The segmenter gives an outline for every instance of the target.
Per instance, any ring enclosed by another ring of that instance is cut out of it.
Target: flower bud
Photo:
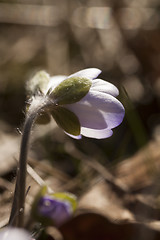
[[[73,212],[72,208],[69,202],[55,199],[49,196],[45,196],[41,198],[40,199],[37,207],[38,215],[44,217],[42,218],[47,218],[52,221],[53,221],[54,225],[59,226],[64,223],[64,222],[70,218]]]
[[[71,218],[77,206],[77,204],[76,197],[72,194],[63,192],[59,192],[52,194],[47,194],[47,192],[46,187],[43,187],[37,195],[33,203],[31,212],[33,217],[44,226],[51,226],[53,225],[58,227]]]
[[[40,71],[36,73],[34,77],[27,82],[26,87],[27,90],[30,95],[30,93],[34,95],[35,95],[40,92],[41,93],[46,94],[47,90],[47,87],[50,80],[50,77],[48,73],[44,71]]]

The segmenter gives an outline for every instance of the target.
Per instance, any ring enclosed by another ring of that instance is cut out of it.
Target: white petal
[[[113,132],[112,130],[105,129],[101,130],[97,130],[88,128],[83,128],[82,126],[81,130],[81,134],[84,136],[98,139],[102,139],[107,138],[111,136],[112,136]]]
[[[102,113],[97,109],[94,106],[78,102],[74,104],[71,104],[65,105],[66,108],[75,113],[78,118],[80,122],[80,125],[83,127],[97,129],[103,129],[107,127],[107,124],[105,119],[104,118]]]
[[[106,81],[99,79],[94,79],[92,83],[91,90],[93,91],[97,91],[107,93],[111,95],[116,97],[117,96],[119,95],[119,89],[118,91],[117,87],[110,83]]]
[[[51,91],[56,87],[64,80],[68,77],[64,75],[58,75],[56,76],[51,77],[47,87],[47,93],[49,91],[50,92]]]
[[[24,230],[16,228],[5,228],[4,230],[0,231],[0,239],[3,240],[31,240],[31,238],[28,233]]]
[[[89,91],[89,92],[82,100],[82,101],[86,101],[97,109],[102,113],[104,118],[106,121],[108,128],[112,129],[113,128],[119,125],[122,121],[124,117],[125,111],[123,106],[119,100],[118,100],[114,97],[108,94],[103,93],[96,91]]]
[[[122,104],[114,97],[108,94],[90,90],[88,94],[82,99],[78,102],[74,104],[66,105],[67,108],[75,113],[79,119],[81,126],[84,127],[96,129],[104,129],[106,128],[111,129],[117,126],[122,122],[124,115],[124,108]]]
[[[101,72],[101,70],[96,68],[87,68],[89,69],[85,69],[77,72],[69,76],[68,77],[68,78],[73,77],[82,77],[90,79],[95,79]]]

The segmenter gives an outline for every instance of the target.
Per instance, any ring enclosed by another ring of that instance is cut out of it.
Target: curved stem
[[[27,160],[27,156],[29,144],[29,140],[32,127],[34,122],[36,118],[38,113],[37,112],[33,112],[28,116],[27,117],[25,121],[24,126],[21,144],[19,161],[19,165],[16,183],[15,189],[14,196],[11,213],[9,223],[12,226],[22,227],[23,225],[24,212],[24,208],[26,189],[26,176]]]
[[[37,96],[39,97],[33,99],[31,104],[30,109],[25,121],[23,131],[21,143],[19,161],[19,165],[17,175],[15,190],[14,195],[11,212],[9,221],[9,225],[12,226],[19,227],[23,227],[24,217],[25,198],[26,196],[26,178],[27,162],[27,158],[29,145],[29,141],[32,127],[38,115],[42,112],[46,110],[51,107],[56,106],[56,104],[52,101],[51,101],[46,97],[44,98],[40,96]]]
[[[29,139],[32,127],[36,117],[38,116],[36,115],[38,114],[34,113],[27,118],[24,125],[23,138],[22,138],[20,154],[19,165],[18,184],[18,190],[19,188],[18,195],[18,227],[24,226],[23,225],[24,207],[26,191],[26,178],[27,160],[27,156],[29,143]]]

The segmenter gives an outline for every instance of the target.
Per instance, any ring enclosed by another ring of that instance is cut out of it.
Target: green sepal
[[[25,112],[26,110],[26,114],[29,110],[30,106],[31,105],[27,103],[26,105]]]
[[[60,106],[59,106],[57,107],[56,107],[50,112],[55,120],[58,126],[62,128],[64,131],[72,135],[76,136],[80,135],[80,123],[78,118],[74,113],[67,109]]]
[[[36,94],[39,92],[45,94],[46,90],[47,90],[47,86],[50,80],[50,77],[48,73],[42,70],[42,71],[37,72],[33,78],[27,82],[26,87],[27,91],[30,93],[35,95]]]
[[[72,211],[74,212],[76,210],[77,206],[77,197],[73,194],[66,192],[57,192],[55,193],[54,193],[50,196],[53,196],[54,199],[56,199],[69,202],[72,207]]]
[[[36,124],[43,124],[41,125],[45,124],[48,124],[50,122],[51,118],[51,117],[48,113],[44,112],[45,113],[42,113],[38,116],[36,120]]]
[[[60,83],[53,91],[50,95],[53,98],[56,103],[61,105],[65,104],[69,104],[74,103],[78,101],[84,97],[88,92],[90,88],[92,83],[91,80],[90,80],[86,78],[74,77],[70,77],[72,78],[68,78]]]

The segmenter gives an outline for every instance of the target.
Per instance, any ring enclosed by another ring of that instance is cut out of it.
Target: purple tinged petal
[[[114,97],[108,94],[102,93],[95,91],[90,91],[83,99],[82,101],[86,101],[97,109],[102,113],[105,120],[109,129],[111,129],[119,125],[122,121],[124,117],[125,111],[123,106],[119,100],[118,100]]]
[[[115,97],[119,95],[119,89],[118,91],[117,87],[110,83],[101,79],[94,79],[92,82],[91,91],[96,91],[106,93],[111,95]]]
[[[95,91],[91,90],[85,97],[78,102],[74,104],[66,105],[67,108],[75,113],[79,119],[81,126],[82,127],[94,129],[107,129],[105,128],[111,129],[117,126],[122,122],[124,115],[124,109],[122,104],[114,97],[108,94]]]
[[[73,104],[67,105],[67,106],[65,105],[66,108],[75,113],[75,114],[78,118],[81,126],[82,127],[97,129],[103,129],[107,127],[107,124],[104,118],[102,113],[97,109],[94,106],[82,103],[81,104],[81,100],[80,102]]]
[[[91,79],[95,79],[101,72],[101,70],[96,68],[87,68],[89,69],[85,69],[77,72],[67,77],[69,78],[74,77],[78,77]]]

